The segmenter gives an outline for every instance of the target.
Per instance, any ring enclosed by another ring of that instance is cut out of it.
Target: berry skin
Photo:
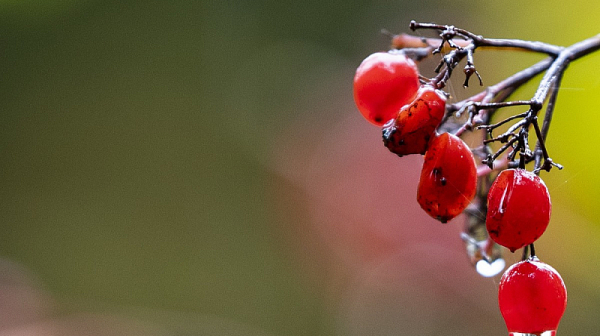
[[[373,124],[381,126],[391,119],[395,118],[402,107],[411,102],[419,87],[418,69],[414,62],[401,53],[378,52],[370,55],[357,68],[354,80],[354,97],[356,105],[364,117]]]
[[[532,243],[540,237],[546,229],[550,220],[551,204],[549,193],[547,188],[539,176],[523,169],[507,169],[500,173],[490,188],[488,195],[488,211],[486,221],[486,227],[491,238],[500,245],[504,246],[513,252],[518,249]]]
[[[434,137],[429,144],[429,148],[425,155],[417,193],[417,200],[421,207],[432,217],[445,223],[460,214],[470,203],[476,193],[477,175],[476,163],[469,148],[460,138],[448,133],[444,133]]]
[[[510,334],[519,333],[539,335],[546,331],[556,331],[567,304],[567,293],[565,285],[559,273],[550,266],[540,261],[535,256],[527,260],[516,263],[506,270],[500,280],[498,297],[500,310]]]
[[[427,149],[429,140],[433,137],[435,130],[443,119],[445,112],[445,105],[446,99],[442,93],[429,86],[424,86],[419,89],[414,100],[409,105],[405,105],[400,111],[397,117],[387,122],[383,128],[383,141],[385,146],[392,152],[400,156],[411,154],[424,154]]]

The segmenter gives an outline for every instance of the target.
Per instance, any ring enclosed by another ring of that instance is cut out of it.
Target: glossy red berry
[[[565,285],[559,273],[550,266],[540,261],[535,257],[513,265],[504,273],[500,281],[498,298],[500,310],[510,334],[517,333],[540,335],[548,330],[553,336],[567,305],[567,293]]]
[[[444,94],[430,86],[424,86],[419,89],[414,100],[410,104],[403,106],[397,117],[387,122],[383,128],[383,141],[385,146],[392,152],[401,156],[411,154],[423,154],[426,152],[430,138],[432,138],[445,113],[445,105],[446,99]]]
[[[430,216],[445,223],[460,214],[470,203],[476,193],[477,173],[475,161],[469,148],[461,139],[451,134],[444,133],[434,137],[429,144],[429,148],[426,153],[418,187],[417,198],[419,204]]]
[[[532,243],[540,237],[546,229],[550,220],[551,208],[551,203],[548,190],[541,178],[533,173],[522,169],[506,169],[499,174],[489,190],[488,197],[488,211],[486,221],[486,226],[490,236],[495,242],[513,251]]]
[[[383,125],[389,120],[396,117],[401,107],[411,102],[419,87],[419,79],[417,65],[402,53],[378,52],[367,57],[358,67],[354,79],[354,97],[357,107],[365,118],[372,123],[379,126]]]

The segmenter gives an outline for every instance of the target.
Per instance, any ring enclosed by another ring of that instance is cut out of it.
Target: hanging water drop
[[[476,270],[481,276],[486,277],[492,277],[497,275],[505,268],[506,264],[505,259],[500,258],[491,262],[491,263],[486,260],[479,260],[476,265]]]
[[[482,277],[492,277],[497,275],[504,270],[506,263],[502,256],[502,251],[501,247],[490,239],[485,226],[485,214],[482,214],[481,209],[473,204],[464,212],[467,216],[465,230],[461,233],[461,237],[465,244],[468,259]]]

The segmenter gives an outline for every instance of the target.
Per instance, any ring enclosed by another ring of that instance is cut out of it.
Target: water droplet
[[[504,259],[500,258],[495,260],[490,263],[484,259],[480,260],[476,264],[476,270],[481,276],[486,277],[492,277],[500,273],[504,269],[506,264]]]
[[[480,275],[484,277],[492,277],[500,273],[505,268],[506,264],[505,260],[502,257],[502,252],[500,246],[488,238],[484,240],[478,240],[471,236],[463,232],[461,236],[465,244],[467,255],[472,264]]]
[[[485,214],[477,205],[473,205],[465,211],[466,217],[465,230],[461,233],[461,237],[465,245],[467,256],[477,272],[484,277],[492,277],[500,273],[505,268],[506,263],[502,256],[502,248],[490,238],[487,231],[485,223]]]

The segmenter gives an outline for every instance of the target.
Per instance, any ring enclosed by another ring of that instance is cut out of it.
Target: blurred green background
[[[351,83],[355,67],[371,52],[387,49],[389,40],[378,31],[406,32],[410,19],[452,24],[486,36],[540,40],[565,46],[598,33],[599,3],[591,0],[569,5],[568,14],[559,0],[522,2],[480,1],[250,0],[190,1],[0,0],[0,249],[3,299],[0,314],[22,306],[23,315],[0,319],[0,328],[17,330],[46,321],[60,327],[58,334],[82,334],[77,327],[102,330],[104,314],[136,322],[135,332],[119,328],[97,334],[240,335],[458,335],[506,335],[496,304],[497,279],[479,278],[467,263],[458,235],[462,222],[441,226],[423,215],[413,199],[420,158],[396,159],[380,147],[379,130],[362,121],[352,102]],[[567,168],[544,175],[554,200],[553,221],[537,247],[540,257],[561,272],[569,289],[569,305],[559,334],[592,334],[599,329],[600,292],[597,242],[600,238],[600,178],[597,173],[600,112],[599,53],[573,63],[565,76],[548,144],[553,159]],[[517,52],[477,52],[476,64],[487,85],[535,62],[540,57]],[[449,88],[455,97],[468,97],[459,84]],[[535,84],[517,93],[523,98],[531,97]],[[93,320],[69,317],[94,314]]]

